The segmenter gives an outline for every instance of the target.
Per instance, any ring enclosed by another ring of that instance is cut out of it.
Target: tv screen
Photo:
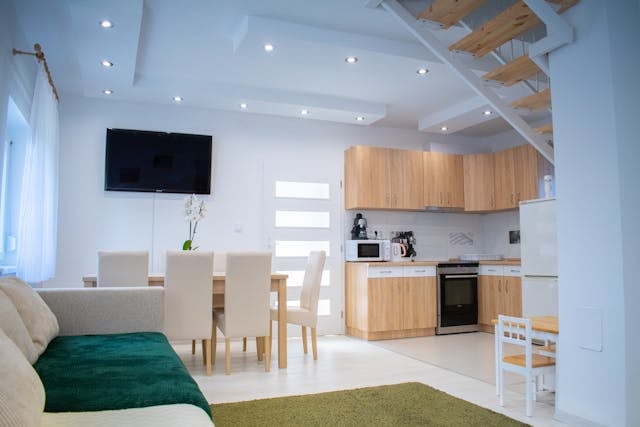
[[[107,129],[106,140],[105,175],[105,190],[112,191],[154,192],[210,194],[212,151],[212,136],[122,129]]]

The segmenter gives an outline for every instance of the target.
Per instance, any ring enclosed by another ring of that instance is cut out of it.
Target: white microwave
[[[391,260],[391,244],[390,240],[347,240],[345,247],[345,261],[387,261]]]

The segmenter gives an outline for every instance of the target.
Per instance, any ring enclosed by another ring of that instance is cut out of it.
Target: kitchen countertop
[[[455,262],[456,260],[449,259],[451,260],[443,260],[439,261],[433,260],[400,261],[390,261],[368,262],[361,262],[373,266],[437,266],[441,262]],[[511,266],[521,265],[521,258],[505,258],[507,259],[495,260],[484,260],[478,261],[482,265],[513,265]]]
[[[519,258],[505,258],[507,259],[497,260],[482,260],[478,262],[482,265],[521,265],[521,259]]]

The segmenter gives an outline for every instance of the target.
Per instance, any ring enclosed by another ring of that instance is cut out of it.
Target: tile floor
[[[219,342],[214,374],[208,378],[205,374],[199,345],[196,355],[191,355],[191,344],[176,344],[174,347],[194,377],[209,402],[216,403],[248,400],[289,395],[296,395],[413,381],[421,382],[458,397],[535,426],[565,426],[553,419],[555,394],[550,392],[539,393],[532,417],[525,417],[524,385],[521,377],[516,375],[506,377],[505,407],[500,407],[495,392],[493,335],[484,333],[463,334],[369,342],[345,336],[324,336],[318,338],[319,358],[315,363],[310,355],[303,354],[300,338],[288,338],[288,369],[277,369],[277,353],[273,354],[271,372],[265,374],[263,363],[256,360],[255,340],[249,340],[248,351],[243,354],[240,341],[232,341],[232,373],[228,376],[224,374],[224,345]]]

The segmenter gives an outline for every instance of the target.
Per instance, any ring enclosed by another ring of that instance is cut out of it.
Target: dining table
[[[282,369],[287,367],[287,292],[286,282],[289,275],[281,273],[271,273],[271,291],[277,293],[278,331],[278,367]],[[218,272],[213,273],[212,280],[213,308],[224,308],[225,273]],[[150,274],[148,278],[148,286],[164,286],[164,274]],[[82,279],[85,287],[97,287],[97,275],[94,274],[84,275]]]
[[[559,325],[557,316],[547,315],[542,316],[535,316],[527,317],[531,320],[532,338],[547,343],[553,343],[553,348],[557,344],[559,336]],[[499,336],[497,331],[498,323],[498,319],[492,319],[492,323],[494,324],[494,340],[496,360],[496,394],[499,394],[499,368],[498,357],[501,357],[501,353]],[[555,358],[555,348],[551,351],[544,351],[551,346],[546,346],[541,348],[540,354],[541,354]]]

